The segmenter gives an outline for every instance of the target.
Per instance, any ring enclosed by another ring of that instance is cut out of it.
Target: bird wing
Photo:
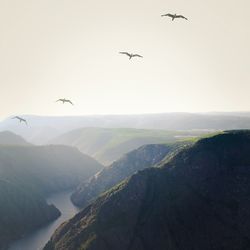
[[[73,105],[75,105],[69,100],[65,101],[69,103]]]
[[[173,18],[175,16],[172,14],[168,14],[170,13],[162,15],[161,14],[162,17],[167,16]]]
[[[28,125],[26,120],[21,117],[17,116],[10,118],[13,119],[18,119],[20,123],[23,122],[27,123],[25,124]]]
[[[127,52],[119,52],[120,54],[124,54],[128,56],[132,56]]]
[[[177,15],[176,18],[182,18],[188,20],[185,16],[181,15]]]
[[[55,102],[62,101],[62,99],[61,99],[59,99]]]
[[[143,58],[144,57],[138,54],[134,54],[133,57],[139,57]]]

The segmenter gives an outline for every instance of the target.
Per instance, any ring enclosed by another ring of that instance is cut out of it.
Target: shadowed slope
[[[154,249],[161,250],[209,250],[213,249],[246,250],[250,248],[250,201],[249,197],[250,189],[250,132],[230,132],[201,140],[191,147],[181,152],[161,168],[150,168],[139,172],[126,181],[117,186],[105,194],[57,230],[45,249],[74,250],[78,249],[93,250],[150,250]]]
[[[81,184],[77,189],[71,196],[72,202],[76,205],[83,207],[85,206],[102,193],[106,191],[125,179],[129,177],[133,174],[138,171],[152,166],[158,163],[162,160],[168,155],[191,143],[192,142],[180,142],[182,143],[168,144],[155,144],[143,146],[127,154],[119,160],[115,162],[110,166],[103,169],[94,176],[87,181]]]
[[[9,131],[2,131],[4,132],[0,132],[0,145],[13,145],[26,146],[30,146],[31,144],[24,140],[22,137],[15,134]]]
[[[90,177],[103,167],[93,159],[81,153],[76,149],[65,146],[43,146],[39,147],[31,146],[12,146],[14,145],[5,146],[1,145],[0,148],[0,249],[5,249],[6,245],[12,240],[20,237],[38,227],[41,226],[58,217],[61,213],[52,205],[48,205],[45,200],[45,197],[53,192],[62,191],[67,189],[76,187],[81,181]]]

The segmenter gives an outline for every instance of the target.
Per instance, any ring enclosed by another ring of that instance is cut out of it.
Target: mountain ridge
[[[80,151],[89,155],[93,157],[105,165],[109,165],[113,162],[117,160],[125,154],[143,145],[151,144],[155,144],[175,142],[180,140],[184,138],[188,138],[197,137],[205,132],[185,131],[176,131],[154,130],[144,129],[122,128],[81,128],[69,132],[62,135],[49,142],[52,144],[59,144],[72,146],[77,147]]]
[[[156,163],[157,164],[166,157],[171,154],[175,153],[182,148],[192,143],[187,141],[188,142],[183,142],[168,144],[153,144],[145,145],[126,154],[118,160],[113,163],[109,166],[104,168],[92,177],[85,182],[78,186],[78,187],[72,195],[71,199],[74,204],[78,206],[83,207],[102,193],[106,191],[114,186],[132,175],[136,172],[149,167],[153,167]]]
[[[8,118],[0,122],[0,131],[9,130],[24,137],[28,141],[34,144],[45,144],[53,138],[69,131],[83,127],[96,127],[113,128],[111,127],[123,128],[127,127],[141,129],[176,130],[218,130],[241,129],[249,129],[250,119],[250,112],[220,112],[194,113],[176,112],[174,113],[148,114],[130,115],[100,115],[78,116],[57,116],[46,116],[24,115],[22,116],[29,121],[29,126],[21,125],[12,119]]]
[[[250,185],[250,131],[232,131],[200,140],[192,146],[181,151],[159,168],[148,168],[137,173],[101,196],[95,201],[66,223],[58,228],[46,246],[45,250],[76,250],[80,249],[89,250],[148,250],[152,249],[163,250],[167,249],[172,250],[201,250],[221,249],[234,250],[247,250],[250,246],[250,215],[249,211],[250,205],[249,195]]]
[[[27,142],[25,139],[18,135],[12,132],[5,130],[7,131],[1,131],[0,134],[0,145],[8,145],[31,146],[32,144]]]

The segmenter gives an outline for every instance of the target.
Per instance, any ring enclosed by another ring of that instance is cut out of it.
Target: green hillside
[[[111,129],[105,128],[84,128],[80,129],[77,129],[62,135],[54,139],[49,143],[56,144],[60,144],[74,146],[78,148],[82,152],[92,156],[103,164],[108,165],[117,160],[125,154],[143,145],[150,144],[155,144],[175,142],[176,141],[199,136],[203,134],[203,132],[191,131],[171,131],[157,130],[137,129],[115,128]]]
[[[86,181],[80,184],[72,195],[71,199],[74,204],[78,206],[83,207],[87,205],[101,194],[137,172],[146,168],[154,166],[161,163],[161,161],[170,156],[176,153],[184,147],[188,146],[192,142],[177,142],[179,143],[165,144],[151,144],[143,146],[139,148],[128,153],[118,160],[109,166],[103,169]]]

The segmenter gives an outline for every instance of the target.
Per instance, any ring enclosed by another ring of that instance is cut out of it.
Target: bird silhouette
[[[133,57],[138,57],[142,58],[144,57],[138,54],[134,54],[126,52],[118,52],[121,54],[127,55],[129,58],[130,61]]]
[[[59,99],[55,102],[59,102],[60,101],[64,104],[65,103],[69,103],[73,105],[74,105],[71,101],[71,100],[63,98]]]
[[[185,16],[181,15],[173,14],[175,15],[171,14],[165,14],[160,16],[165,17],[171,17],[172,19],[173,22],[176,18],[180,18],[188,20]]]
[[[27,126],[28,125],[26,120],[24,118],[17,116],[16,116],[11,119],[18,119],[20,123],[24,122]]]

